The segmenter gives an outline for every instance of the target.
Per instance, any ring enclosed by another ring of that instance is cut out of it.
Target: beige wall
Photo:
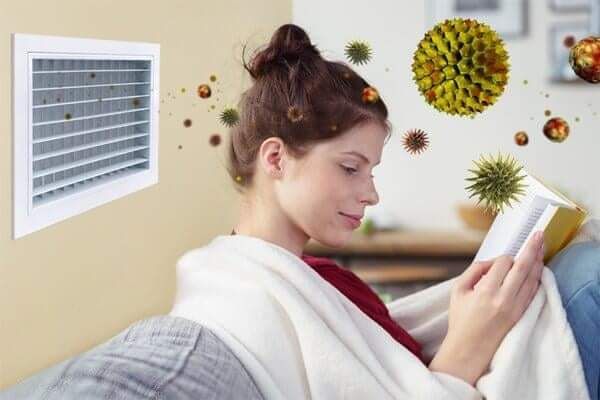
[[[218,109],[228,103],[235,103],[248,78],[242,71],[239,54],[243,40],[255,46],[267,40],[275,28],[291,19],[291,0],[225,1],[170,0],[166,1],[115,0],[91,1],[2,1],[0,15],[0,54],[0,86],[4,92],[0,99],[0,214],[0,388],[9,386],[39,370],[99,344],[142,317],[169,312],[175,287],[174,266],[178,256],[188,249],[202,245],[215,235],[229,232],[237,212],[236,192],[231,188],[224,169],[226,134],[217,120]],[[12,240],[12,132],[10,36],[12,32],[161,43],[160,99],[164,99],[160,111],[159,183],[153,186],[16,240]],[[195,88],[213,73],[217,75],[221,93],[214,93],[211,100],[202,100],[195,96]],[[214,148],[208,144],[209,134],[220,131],[223,139],[221,146]],[[192,118],[193,126],[185,129],[182,123],[185,118]],[[207,111],[210,104],[217,105],[216,111]]]

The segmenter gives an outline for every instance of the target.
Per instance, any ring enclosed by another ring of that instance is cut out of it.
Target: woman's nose
[[[379,199],[377,191],[373,182],[371,181],[368,186],[369,186],[367,190],[366,194],[363,199],[363,202],[367,203],[369,205],[376,205],[379,201]]]

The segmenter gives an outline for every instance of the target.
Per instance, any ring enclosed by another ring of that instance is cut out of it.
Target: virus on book
[[[377,90],[375,88],[368,86],[363,89],[361,97],[362,97],[362,101],[365,103],[370,104],[376,103],[379,99],[379,94]]]
[[[184,127],[186,127],[186,128],[191,126],[192,124],[192,120],[188,118],[189,119],[185,119],[183,123]]]
[[[298,107],[294,106],[289,106],[287,112],[287,117],[291,122],[295,123],[299,122],[304,118],[304,114],[303,113]]]
[[[545,116],[549,116],[551,115],[551,111],[549,110],[545,110],[544,113]]]
[[[370,61],[373,53],[371,48],[369,44],[363,41],[355,40],[348,43],[345,48],[345,54],[349,61],[355,65],[359,65],[364,64]]]
[[[514,137],[515,143],[520,146],[524,146],[528,144],[529,140],[527,133],[524,131],[520,131],[516,133]]]
[[[202,84],[198,86],[197,91],[198,96],[204,99],[208,98],[210,97],[212,92],[210,86],[207,84]]]
[[[237,124],[239,120],[239,115],[238,110],[232,107],[226,107],[220,114],[219,118],[220,122],[227,126],[227,127],[231,127]]]
[[[545,124],[543,128],[543,132],[546,137],[550,140],[557,143],[563,142],[568,137],[570,130],[568,123],[563,119],[559,117],[555,117],[548,120]]]
[[[419,129],[409,130],[409,131],[405,133],[402,140],[405,150],[412,154],[419,154],[427,149],[429,142],[428,136],[423,130]]]
[[[576,75],[588,82],[592,83],[596,83],[600,82],[600,37],[591,36],[581,40],[571,48],[569,56],[569,62]]]
[[[452,115],[469,116],[482,112],[486,107],[494,104],[503,92],[508,81],[509,65],[507,51],[501,38],[487,25],[471,19],[456,18],[439,23],[426,33],[414,53],[412,66],[413,78],[420,92],[428,103],[438,110]]]
[[[498,157],[489,156],[489,160],[482,156],[479,161],[474,161],[476,169],[469,169],[474,175],[465,179],[473,183],[465,189],[471,193],[469,197],[479,196],[477,204],[483,203],[485,212],[495,213],[503,212],[505,206],[512,207],[511,201],[519,201],[518,196],[524,194],[524,190],[525,185],[522,181],[526,175],[519,175],[523,167],[519,165],[515,159],[510,156],[503,157],[499,152]]]
[[[215,82],[217,79],[216,74],[215,76],[214,74],[209,77],[209,78],[211,82]]]

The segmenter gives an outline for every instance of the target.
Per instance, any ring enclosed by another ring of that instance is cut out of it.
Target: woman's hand
[[[532,237],[519,257],[513,261],[512,256],[504,255],[488,261],[474,262],[461,274],[452,290],[449,311],[448,332],[437,353],[429,365],[430,370],[448,373],[464,380],[473,385],[487,369],[492,358],[504,337],[523,315],[538,289],[543,268],[543,231],[538,231]]]

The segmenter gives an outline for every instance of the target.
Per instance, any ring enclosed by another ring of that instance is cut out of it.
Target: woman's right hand
[[[492,358],[504,337],[523,315],[538,289],[543,268],[543,231],[538,231],[529,241],[521,254],[514,261],[511,256],[505,255],[486,261],[474,262],[461,274],[452,290],[449,309],[448,332],[439,349],[429,365],[429,370],[449,373],[474,385],[477,380],[487,369]]]

